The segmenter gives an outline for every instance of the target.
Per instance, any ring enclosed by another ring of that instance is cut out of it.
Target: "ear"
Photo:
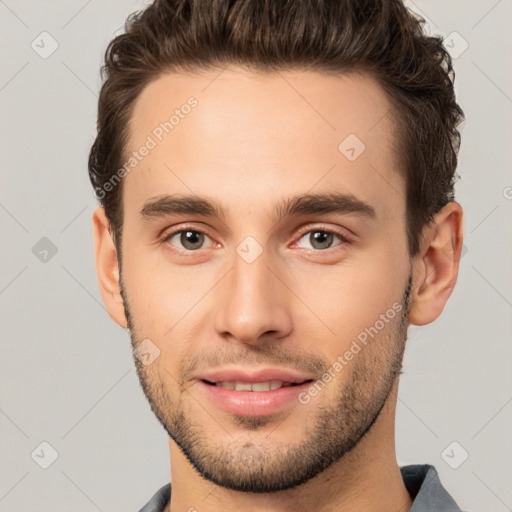
[[[123,328],[127,328],[127,320],[125,314],[123,302],[120,292],[119,275],[119,269],[116,248],[109,229],[110,223],[105,213],[104,208],[99,207],[94,211],[93,218],[93,231],[95,250],[95,255],[96,269],[102,298],[110,317]]]
[[[440,316],[456,284],[463,242],[463,210],[458,202],[450,202],[435,215],[434,222],[425,227],[421,238],[419,255],[414,258],[413,267],[413,287],[409,320],[411,324],[419,326],[431,323]]]

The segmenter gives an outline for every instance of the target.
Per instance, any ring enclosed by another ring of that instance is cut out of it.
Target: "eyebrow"
[[[333,193],[307,194],[285,199],[275,205],[273,213],[275,222],[279,222],[287,217],[311,214],[324,214],[328,213],[355,214],[370,220],[376,220],[377,216],[374,207],[350,193]],[[179,214],[197,215],[226,219],[226,213],[222,206],[216,201],[207,197],[195,195],[163,195],[146,201],[141,209],[140,214],[143,220],[147,220]]]

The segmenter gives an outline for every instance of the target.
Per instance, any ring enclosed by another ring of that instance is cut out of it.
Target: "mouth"
[[[299,382],[290,382],[275,380],[260,382],[230,381],[219,381],[215,382],[204,379],[200,379],[207,385],[220,387],[231,390],[238,391],[242,391],[265,392],[277,390],[286,387],[290,387],[299,386],[305,383],[313,382],[313,378]]]
[[[212,381],[205,379],[199,379],[199,389],[206,400],[223,411],[233,415],[255,417],[267,416],[278,413],[284,409],[301,405],[300,395],[305,392],[315,379],[309,379],[298,382],[272,380],[259,382],[235,381]]]

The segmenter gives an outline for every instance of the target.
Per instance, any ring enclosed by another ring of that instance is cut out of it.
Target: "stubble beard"
[[[186,396],[191,390],[183,390],[177,398],[170,395],[160,374],[155,370],[155,366],[145,366],[135,355],[135,348],[144,338],[136,336],[137,330],[121,280],[121,290],[134,353],[134,359],[141,386],[153,412],[167,433],[176,443],[195,470],[204,478],[224,488],[251,493],[267,493],[290,489],[306,482],[326,469],[354,448],[370,430],[377,420],[401,371],[407,333],[412,275],[409,274],[408,283],[403,292],[401,312],[390,323],[387,335],[371,341],[356,355],[350,364],[354,364],[350,379],[335,379],[328,386],[339,385],[337,395],[328,406],[318,406],[314,417],[310,422],[311,426],[302,438],[286,444],[268,446],[248,440],[245,435],[229,437],[229,441],[224,444],[215,442],[215,438],[210,434],[210,425],[225,433],[210,417],[207,424],[200,423],[187,412],[191,405],[198,407],[196,400]],[[245,434],[249,431],[257,431],[269,423],[268,417],[233,416],[228,431],[233,432],[233,424]],[[378,344],[385,349],[372,349],[372,344]],[[293,414],[282,422],[293,422]],[[324,369],[331,365],[323,363]],[[278,433],[279,425],[273,431]]]

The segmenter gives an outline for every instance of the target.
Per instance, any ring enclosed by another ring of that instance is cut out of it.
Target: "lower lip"
[[[199,382],[200,387],[219,408],[229,413],[244,416],[264,416],[277,412],[286,405],[296,400],[299,394],[307,389],[312,384],[311,380],[298,385],[285,387],[276,390],[262,391],[238,391],[208,384],[201,380]]]

